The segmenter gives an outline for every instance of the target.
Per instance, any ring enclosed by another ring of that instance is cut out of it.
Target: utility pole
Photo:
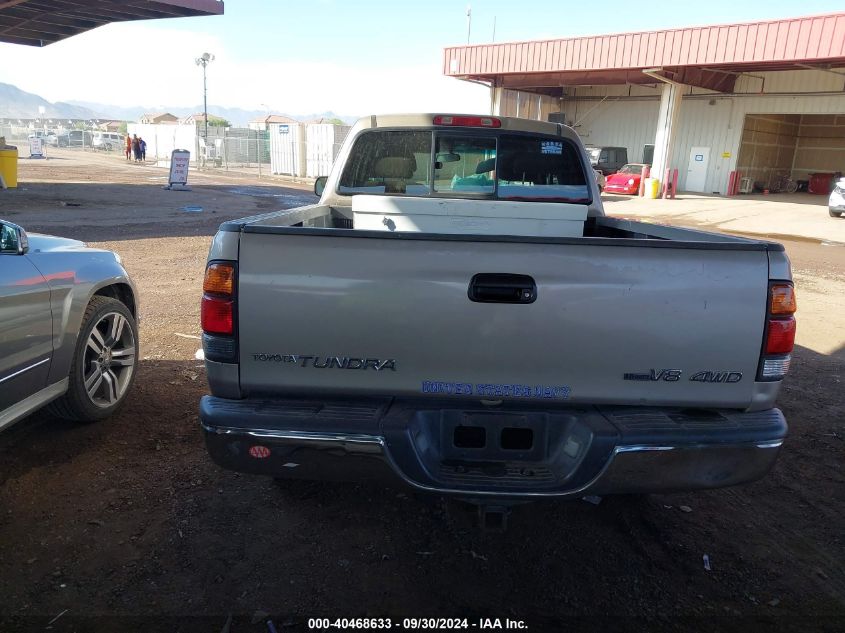
[[[195,61],[198,66],[202,66],[203,72],[204,111],[204,137],[207,147],[208,131],[207,93],[207,86],[206,69],[208,64],[215,59],[214,55],[206,52],[198,58]]]
[[[470,41],[471,27],[471,5],[468,5],[466,10],[467,22],[467,45]]]

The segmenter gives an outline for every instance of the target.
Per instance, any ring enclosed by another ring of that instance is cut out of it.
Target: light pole
[[[198,66],[202,66],[203,72],[204,107],[204,123],[205,130],[204,137],[207,143],[208,128],[207,95],[206,66],[215,59],[214,55],[207,52],[204,52],[201,57],[195,59],[195,61]]]

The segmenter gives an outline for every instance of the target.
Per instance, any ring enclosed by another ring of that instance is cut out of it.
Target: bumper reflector
[[[211,361],[232,363],[236,361],[236,350],[235,339],[231,337],[216,336],[203,333],[202,338],[203,351],[206,359]]]

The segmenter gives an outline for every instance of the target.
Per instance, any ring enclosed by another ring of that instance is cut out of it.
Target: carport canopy
[[[224,11],[223,0],[0,0],[0,42],[37,46],[41,47],[112,22],[212,15],[221,15]]]
[[[845,66],[845,13],[832,14],[788,19],[548,40],[448,47],[444,51],[444,74],[461,79],[484,82],[496,87],[544,94],[554,97],[562,96],[566,86],[644,84],[656,84],[654,73],[674,82],[726,93],[731,93],[741,72],[817,69],[828,70]]]

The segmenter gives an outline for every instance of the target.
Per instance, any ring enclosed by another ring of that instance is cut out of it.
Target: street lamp
[[[207,52],[204,52],[201,57],[196,58],[195,62],[198,66],[202,66],[203,72],[204,105],[204,114],[205,132],[204,137],[207,142],[208,130],[207,96],[206,66],[215,59],[214,55]]]

